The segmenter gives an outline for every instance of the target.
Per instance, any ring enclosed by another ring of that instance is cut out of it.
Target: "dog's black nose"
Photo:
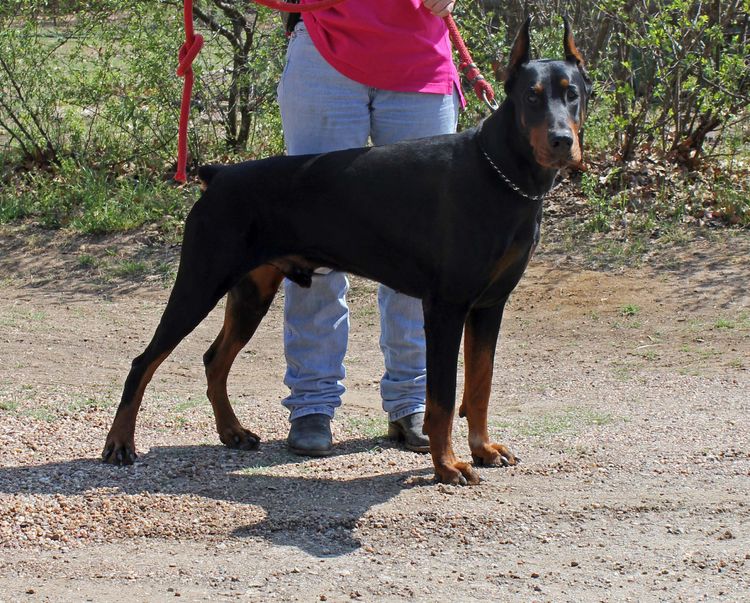
[[[566,151],[570,150],[573,144],[573,134],[569,131],[552,131],[549,135],[549,141],[551,148],[555,151]]]

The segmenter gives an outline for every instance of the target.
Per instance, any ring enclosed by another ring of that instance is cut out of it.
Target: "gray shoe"
[[[395,421],[389,422],[388,433],[389,438],[400,442],[404,442],[404,446],[409,450],[416,452],[423,453],[429,452],[429,438],[423,432],[424,416],[425,412],[418,412],[413,414],[403,417]]]
[[[319,457],[331,455],[332,450],[332,436],[330,426],[331,418],[324,414],[309,414],[292,421],[287,440],[289,450],[297,455]]]

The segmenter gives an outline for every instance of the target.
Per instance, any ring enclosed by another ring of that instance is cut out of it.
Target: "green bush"
[[[747,119],[747,108],[750,103],[750,81],[747,58],[750,54],[750,32],[748,28],[749,0],[738,0],[727,3],[703,3],[690,0],[655,0],[643,4],[629,0],[600,0],[598,7],[609,26],[610,43],[597,68],[601,90],[600,101],[613,108],[612,132],[617,152],[627,162],[645,144],[690,167],[695,167],[706,150],[706,142],[711,134],[722,136],[724,128],[731,126],[737,117]]]

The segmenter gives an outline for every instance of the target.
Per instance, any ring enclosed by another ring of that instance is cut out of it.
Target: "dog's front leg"
[[[427,394],[424,432],[430,437],[430,450],[435,468],[437,482],[462,485],[479,483],[479,477],[469,463],[459,461],[453,451],[451,435],[455,402],[457,363],[461,338],[466,312],[463,308],[454,305],[425,300],[423,304],[425,319],[427,378]]]
[[[485,308],[472,309],[466,319],[464,342],[465,370],[465,385],[463,399],[458,415],[467,418],[469,429],[469,445],[475,465],[516,465],[517,459],[505,445],[490,442],[487,423],[488,409],[493,372],[494,356],[505,302],[497,306]]]

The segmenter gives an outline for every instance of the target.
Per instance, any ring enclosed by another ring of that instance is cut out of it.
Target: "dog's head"
[[[575,44],[568,20],[564,18],[564,60],[531,60],[529,31],[531,19],[528,18],[517,35],[511,51],[509,63],[502,77],[508,100],[513,104],[518,128],[528,140],[537,163],[546,168],[558,169],[567,166],[580,166],[582,159],[582,126],[586,114],[587,102],[592,90],[592,83],[585,69],[583,59]]]

